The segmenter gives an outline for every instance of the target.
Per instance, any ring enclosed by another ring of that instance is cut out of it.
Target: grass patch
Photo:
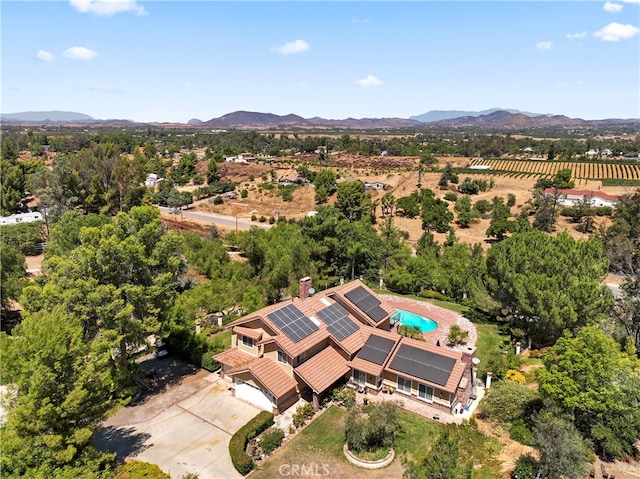
[[[396,458],[390,466],[379,470],[367,470],[359,468],[349,463],[344,456],[342,450],[345,440],[344,428],[347,411],[332,405],[319,416],[297,436],[274,453],[270,458],[251,473],[251,479],[271,479],[281,477],[291,472],[292,465],[316,466],[319,473],[329,477],[339,477],[353,479],[382,479],[390,477],[401,477],[404,469],[401,464],[403,456],[414,462],[421,462],[426,456],[444,426],[403,409],[399,409],[399,416],[401,431],[394,444]],[[500,446],[497,440],[485,436],[470,425],[458,429],[464,457],[473,459],[475,465],[473,479],[486,479],[500,477],[500,461],[496,459],[500,450]]]
[[[405,454],[408,459],[416,462],[423,460],[435,439],[440,433],[442,429],[442,425],[405,410],[401,408],[399,415],[401,430],[395,442],[395,451],[400,455]]]
[[[476,354],[480,360],[485,362],[488,360],[490,353],[500,350],[500,347],[503,341],[509,341],[509,337],[501,332],[497,324],[475,324],[476,330],[477,328],[478,338],[476,344],[477,351]]]

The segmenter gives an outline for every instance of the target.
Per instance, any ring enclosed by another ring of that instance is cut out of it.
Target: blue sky
[[[640,0],[543,2],[510,1],[316,2],[260,2],[93,0],[29,2],[4,0],[0,3],[2,52],[2,113],[35,110],[78,111],[100,119],[115,118],[142,121],[185,122],[192,118],[207,120],[238,110],[330,118],[407,117],[433,110],[480,110],[497,107],[591,119],[640,117]]]

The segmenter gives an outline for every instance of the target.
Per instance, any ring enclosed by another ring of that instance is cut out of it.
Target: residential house
[[[444,412],[452,412],[459,404],[466,404],[471,395],[471,361],[474,350],[469,355],[401,336],[391,329],[391,317],[395,312],[363,283],[357,280],[317,293],[311,288],[311,277],[301,279],[299,296],[262,309],[237,320],[227,326],[232,329],[232,348],[213,357],[221,366],[220,375],[231,382],[235,396],[277,414],[282,412],[302,398],[312,401],[317,409],[323,395],[346,383],[372,394],[394,390],[399,394],[430,403]]]
[[[546,188],[544,192],[547,195],[556,196],[556,203],[565,206],[576,206],[582,202],[587,200],[591,207],[600,207],[605,206],[616,207],[619,201],[619,196],[610,195],[600,191],[582,190],[564,189]]]

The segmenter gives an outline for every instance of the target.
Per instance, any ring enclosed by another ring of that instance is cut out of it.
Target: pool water
[[[400,309],[396,307],[396,313],[393,317],[403,325],[414,326],[418,327],[421,332],[429,332],[434,330],[438,327],[437,323],[433,320],[429,318],[424,317],[415,313]]]

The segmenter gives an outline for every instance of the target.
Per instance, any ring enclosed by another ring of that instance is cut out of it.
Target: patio
[[[369,402],[398,401],[403,408],[418,415],[443,423],[452,423],[461,424],[463,420],[467,420],[471,418],[477,407],[484,396],[485,392],[485,388],[478,385],[476,392],[476,399],[472,400],[468,405],[468,409],[465,409],[462,414],[451,414],[424,401],[412,397],[406,396],[401,393],[387,394],[380,393],[376,395],[360,392],[356,390],[356,402],[363,405],[365,398]]]

